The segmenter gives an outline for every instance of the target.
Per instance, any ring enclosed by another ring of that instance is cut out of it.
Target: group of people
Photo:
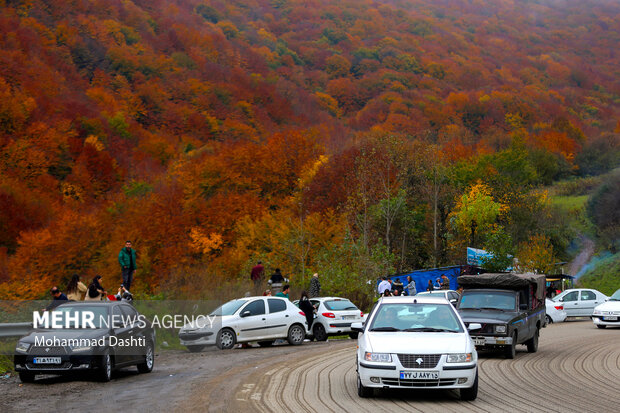
[[[407,276],[407,284],[405,285],[398,277],[393,280],[384,276],[378,285],[377,290],[379,296],[398,296],[407,295],[412,296],[417,294],[416,284],[411,276]],[[450,283],[449,279],[446,275],[442,275],[441,278],[437,278],[435,284],[429,279],[426,291],[442,290],[446,290],[450,289]]]
[[[267,282],[269,288],[263,292],[264,296],[271,295],[275,289],[279,291],[274,295],[288,297],[290,286],[288,285],[289,279],[284,276],[279,268],[276,268],[273,274],[269,278]],[[263,282],[265,272],[265,268],[261,261],[259,261],[252,269],[250,273],[250,278],[254,285],[254,290],[255,294],[259,294],[264,285]],[[311,278],[307,296],[312,297],[319,297],[321,285],[320,287],[319,274],[315,272]],[[278,289],[281,285],[281,290]]]
[[[45,310],[52,310],[65,301],[96,301],[108,299],[131,301],[134,298],[130,292],[131,285],[136,269],[136,253],[132,246],[132,242],[128,240],[119,253],[118,260],[121,268],[122,284],[118,289],[117,294],[113,296],[109,296],[107,291],[102,284],[103,277],[96,274],[87,287],[83,282],[79,274],[74,274],[68,284],[64,293],[56,286],[51,287],[52,302],[47,306]]]

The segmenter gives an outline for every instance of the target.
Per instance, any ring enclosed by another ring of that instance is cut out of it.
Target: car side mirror
[[[363,333],[364,331],[364,326],[363,324],[359,322],[356,322],[351,324],[351,330],[356,332]]]
[[[479,330],[483,327],[482,326],[480,323],[471,323],[467,328],[468,331]]]
[[[240,317],[246,317],[251,315],[251,314],[250,310],[245,310],[247,311],[243,311],[240,315]]]

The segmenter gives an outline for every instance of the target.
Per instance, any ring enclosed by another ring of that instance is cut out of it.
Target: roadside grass
[[[620,274],[620,253],[616,253],[616,254],[605,257],[599,260],[594,259],[590,265],[593,266],[585,272],[584,275],[579,278],[577,285],[581,287],[596,289],[609,296],[610,295],[620,288],[620,277],[617,275]]]
[[[585,207],[590,195],[563,196],[557,195],[550,198],[552,205],[566,217],[569,226],[579,233],[592,235],[594,232],[593,226],[587,216]]]

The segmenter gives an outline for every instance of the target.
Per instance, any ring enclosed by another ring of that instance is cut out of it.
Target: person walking
[[[431,281],[429,278],[427,287],[426,291],[433,291],[434,289],[433,285],[432,280]]]
[[[53,298],[52,302],[45,308],[46,311],[50,311],[54,309],[64,302],[68,300],[67,296],[60,291],[55,285],[50,291],[51,294]]]
[[[417,294],[416,284],[414,280],[413,280],[411,276],[408,276],[407,279],[408,283],[406,289],[407,287],[407,292],[409,296],[413,296]]]
[[[85,297],[85,301],[98,301],[103,299],[107,293],[101,284],[102,279],[103,279],[101,275],[96,275],[89,286]]]
[[[261,286],[262,280],[264,273],[264,266],[263,266],[261,261],[258,261],[256,265],[252,268],[251,272],[250,277],[254,284],[254,291],[256,295],[261,290]]]
[[[304,312],[306,319],[308,327],[308,331],[312,331],[312,326],[314,318],[315,309],[309,299],[308,295],[306,291],[302,291],[299,303],[299,307],[302,312]]]
[[[79,301],[83,300],[84,295],[87,291],[86,285],[81,282],[79,274],[74,274],[71,280],[68,284],[66,290],[66,295],[69,300],[75,301]]]
[[[132,242],[128,240],[125,244],[125,247],[121,249],[118,256],[118,260],[121,267],[122,275],[122,283],[126,290],[130,291],[133,278],[136,268],[136,255],[135,251],[132,247]]]
[[[378,286],[378,293],[379,295],[383,295],[386,290],[391,290],[391,285],[389,281],[388,282],[387,277],[384,276]]]
[[[314,273],[313,276],[310,281],[309,292],[309,297],[313,298],[321,296],[320,295],[320,289],[321,287],[318,273]]]

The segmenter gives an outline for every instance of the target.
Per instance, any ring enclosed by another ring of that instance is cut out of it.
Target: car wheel
[[[111,380],[112,372],[112,358],[109,352],[105,352],[101,357],[100,368],[97,375],[98,380],[102,382],[108,382]]]
[[[602,325],[598,324],[597,326],[596,324],[597,328],[603,329],[606,328],[606,325]]]
[[[301,325],[297,324],[296,324],[292,326],[291,326],[289,330],[287,339],[290,345],[298,345],[302,344],[305,338],[305,330]]]
[[[533,353],[537,352],[538,348],[539,336],[539,329],[537,328],[533,337],[526,342],[528,352]]]
[[[316,341],[326,341],[328,337],[325,329],[323,325],[319,323],[313,326],[313,334]]]
[[[546,320],[547,324],[552,324],[553,322],[552,318],[548,315],[546,315]]]
[[[357,339],[359,334],[358,332],[353,332],[355,333],[349,333],[349,337],[352,339]]]
[[[371,388],[365,387],[361,382],[361,380],[358,373],[357,380],[357,384],[358,396],[362,398],[367,398],[371,396],[372,396],[373,389]]]
[[[33,383],[35,380],[35,374],[28,372],[19,372],[19,377],[22,383]]]
[[[216,344],[219,349],[231,349],[235,345],[236,339],[233,331],[227,328],[220,330],[217,336]]]
[[[153,344],[149,341],[147,344],[143,362],[138,364],[137,367],[139,373],[148,373],[152,371],[154,364],[154,349]]]
[[[258,343],[260,347],[271,347],[274,343],[274,341],[260,341]]]
[[[505,347],[505,352],[504,354],[507,359],[514,359],[516,355],[516,349],[517,333],[513,331],[512,338],[512,344],[508,346]]]
[[[460,389],[460,399],[464,401],[472,401],[476,399],[477,398],[478,390],[478,371],[476,371],[476,375],[475,377],[473,386],[469,388],[464,388]]]
[[[193,353],[201,352],[206,346],[202,345],[189,345],[187,346],[186,346],[189,351]]]

